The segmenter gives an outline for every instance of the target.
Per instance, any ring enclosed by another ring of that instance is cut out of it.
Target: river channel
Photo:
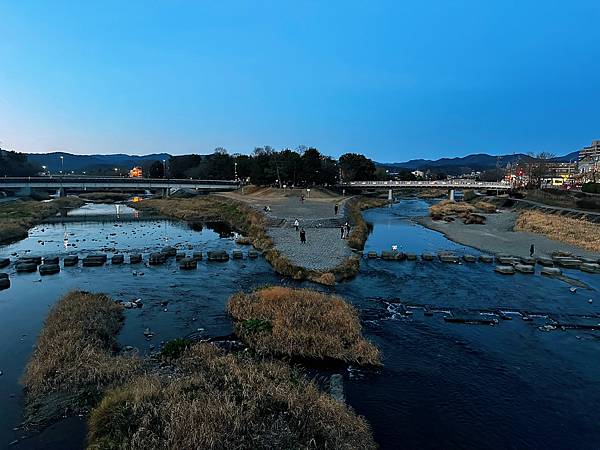
[[[448,264],[418,260],[401,262],[363,259],[358,277],[332,289],[354,304],[362,318],[365,335],[382,349],[384,367],[377,371],[350,368],[343,371],[346,401],[370,422],[377,442],[383,449],[500,448],[600,448],[600,332],[580,330],[542,331],[547,315],[583,318],[600,314],[600,276],[570,270],[565,273],[590,285],[572,292],[569,283],[536,275],[503,276],[493,272],[493,265],[481,263]],[[63,267],[58,275],[15,274],[12,264],[8,270],[13,286],[0,294],[0,449],[17,440],[10,448],[81,448],[85,441],[85,424],[79,417],[52,426],[38,435],[24,439],[16,428],[22,418],[23,396],[18,382],[49,309],[63,294],[73,289],[101,292],[125,301],[142,299],[144,308],[125,311],[125,323],[119,338],[121,344],[137,347],[143,355],[159,346],[160,342],[196,332],[208,337],[226,335],[233,329],[225,310],[228,297],[234,292],[268,284],[291,283],[277,275],[263,259],[246,259],[219,263],[200,262],[197,270],[180,271],[173,259],[163,266],[106,265],[102,267]],[[28,239],[0,248],[0,256],[60,256],[101,251],[108,253],[150,253],[170,244],[187,253],[213,249],[234,250],[235,234],[216,223],[192,230],[185,223],[158,218],[141,217],[128,207],[111,205],[88,205],[69,214],[72,221],[78,214],[82,220],[44,224],[31,228]],[[364,217],[374,226],[364,251],[390,250],[392,245],[416,253],[444,250],[478,255],[477,250],[453,243],[440,234],[420,226],[413,219],[427,213],[428,202],[421,200],[404,200],[389,207],[368,211]],[[443,320],[449,311],[492,314],[502,310],[507,318],[493,326],[449,323]],[[146,341],[143,330],[150,327],[155,337]],[[524,311],[531,315],[531,321],[521,319]],[[308,283],[302,285],[324,289]]]

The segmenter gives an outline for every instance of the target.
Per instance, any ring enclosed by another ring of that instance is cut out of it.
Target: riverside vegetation
[[[524,211],[518,217],[515,224],[515,230],[541,234],[553,240],[559,241],[583,248],[590,251],[600,252],[600,226],[585,220],[571,218],[533,211]]]
[[[74,208],[84,205],[83,201],[75,197],[65,197],[50,201],[44,202],[33,200],[17,200],[0,204],[0,244],[9,244],[28,237],[28,229],[42,221],[48,217],[58,214],[61,209],[66,209]]]
[[[29,419],[57,420],[73,413],[86,413],[90,408],[88,445],[90,449],[271,448],[329,448],[333,449],[376,448],[368,423],[345,405],[322,392],[297,369],[264,355],[246,353],[230,354],[209,343],[194,344],[184,340],[165,346],[169,353],[141,358],[116,354],[116,336],[122,324],[122,307],[104,295],[73,291],[58,301],[49,314],[23,379],[27,395]],[[305,349],[296,346],[301,353],[315,353],[313,342],[318,342],[325,335],[337,336],[347,348],[340,349],[346,361],[357,359],[348,349],[363,342],[356,313],[340,299],[308,291],[296,291],[294,300],[313,305],[308,312],[295,306],[273,314],[276,318],[293,310],[299,322],[290,325],[290,335],[299,335],[299,328],[292,328],[302,322],[311,324],[317,312],[328,315],[329,330],[321,330],[312,325],[305,329]],[[272,298],[289,292],[271,288]],[[379,357],[376,348],[371,346],[369,358]],[[253,329],[260,334],[262,327],[252,325]],[[284,338],[281,330],[276,337]],[[335,345],[327,351],[337,351]],[[276,324],[275,329],[286,324]]]

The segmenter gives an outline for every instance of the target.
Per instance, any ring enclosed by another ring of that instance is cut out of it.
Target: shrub
[[[279,448],[294,449],[318,448],[339,449],[376,449],[367,422],[343,404],[320,392],[314,384],[283,363],[271,361],[256,361],[242,356],[226,355],[210,344],[199,344],[191,346],[176,363],[181,375],[176,377],[158,376],[139,377],[130,383],[109,392],[98,406],[92,411],[89,423],[89,449],[189,449],[193,448],[229,449]]]
[[[192,343],[190,340],[182,338],[178,338],[173,340],[172,340],[165,343],[161,351],[161,355],[168,358],[179,358],[184,352]]]
[[[445,216],[452,215],[456,215],[460,217],[466,218],[469,214],[475,212],[475,207],[469,203],[463,202],[457,202],[450,200],[444,200],[432,205],[429,209],[429,213],[432,218],[441,218]]]
[[[329,359],[358,364],[380,365],[380,357],[378,349],[363,338],[359,319],[355,309],[340,297],[306,289],[294,289],[283,287],[268,287],[248,293],[238,293],[229,298],[228,311],[236,321],[236,333],[250,347],[261,354],[280,355],[321,360]],[[248,329],[245,324],[252,320],[270,323],[270,331],[258,333]]]
[[[591,182],[583,184],[582,189],[583,192],[590,193],[600,194],[600,183],[594,183]]]

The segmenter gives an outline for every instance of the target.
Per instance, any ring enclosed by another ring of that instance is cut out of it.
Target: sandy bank
[[[528,256],[530,245],[534,243],[536,255],[549,255],[555,251],[566,251],[580,256],[597,257],[598,254],[582,249],[578,247],[549,239],[544,236],[527,232],[512,231],[518,214],[511,211],[503,210],[495,214],[484,214],[487,219],[485,225],[466,225],[460,220],[448,223],[444,221],[434,221],[429,217],[422,217],[417,220],[421,225],[442,233],[452,241],[479,249],[483,251],[497,254],[502,253],[523,257]]]

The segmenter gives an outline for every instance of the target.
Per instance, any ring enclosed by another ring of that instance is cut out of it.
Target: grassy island
[[[304,449],[310,448],[355,449],[376,449],[367,421],[355,414],[346,406],[323,393],[300,373],[279,361],[258,361],[248,357],[226,354],[211,344],[197,344],[192,346],[175,362],[176,376],[153,375],[140,377],[109,392],[98,406],[92,411],[89,423],[89,449],[181,449],[188,448],[211,449],[245,449],[268,448]]]
[[[98,401],[105,388],[122,382],[138,370],[139,360],[133,357],[115,356],[117,334],[122,326],[123,316],[123,307],[104,295],[75,291],[63,297],[51,310],[45,322],[32,356],[28,364],[22,381],[27,395],[26,416],[26,424],[33,427],[61,418],[67,410],[72,413],[84,411]]]
[[[340,297],[306,289],[294,289],[283,287],[268,287],[248,293],[237,293],[230,298],[227,309],[236,322],[235,327],[237,335],[250,347],[258,353],[264,355],[285,356],[318,360],[330,360],[367,365],[377,365],[381,363],[378,349],[363,338],[360,322],[356,310]]]

